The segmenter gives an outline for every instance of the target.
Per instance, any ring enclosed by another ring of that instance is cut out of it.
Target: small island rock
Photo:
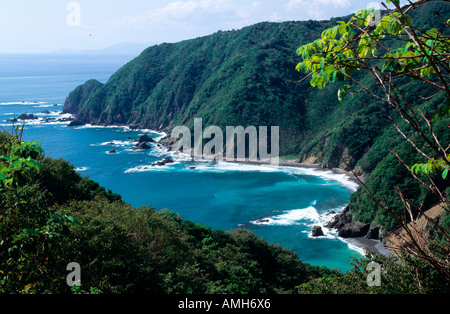
[[[324,235],[323,231],[321,227],[316,225],[316,226],[313,227],[312,232],[312,236],[315,237],[322,236]]]

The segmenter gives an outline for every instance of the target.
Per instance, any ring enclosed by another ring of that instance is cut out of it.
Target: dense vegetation
[[[295,253],[259,239],[251,232],[241,229],[226,232],[188,221],[169,211],[145,207],[134,208],[123,202],[120,196],[77,174],[70,163],[45,157],[39,143],[23,142],[17,129],[14,135],[0,132],[0,293],[9,293],[326,293],[448,293],[450,288],[446,279],[429,263],[413,256],[403,256],[403,264],[391,258],[369,256],[355,261],[355,269],[345,274],[301,262]],[[338,83],[316,91],[307,82],[289,83],[297,79],[295,51],[299,44],[305,44],[320,36],[323,30],[337,24],[337,20],[315,22],[262,23],[236,31],[224,32],[175,44],[164,44],[148,48],[139,56],[121,69],[105,84],[92,80],[74,90],[67,99],[64,110],[76,114],[79,122],[131,125],[166,130],[177,124],[191,125],[193,117],[203,117],[205,125],[280,125],[281,154],[298,156],[299,160],[314,159],[324,167],[348,167],[368,175],[365,186],[391,207],[401,209],[402,201],[394,194],[393,185],[400,187],[406,199],[429,206],[439,199],[411,177],[411,171],[388,151],[394,150],[409,166],[418,160],[417,152],[405,142],[387,118],[389,114],[407,136],[427,149],[416,135],[392,109],[361,92],[339,103],[336,95],[343,85]],[[396,227],[396,221],[372,201],[361,188],[351,198],[350,208],[356,220],[377,223],[388,229]],[[434,95],[433,90],[416,82],[404,79],[399,86],[407,91],[405,98],[416,109],[434,113],[445,101],[444,94],[423,100],[416,97],[415,89],[420,88],[423,95]],[[448,17],[449,4],[441,1],[432,1],[409,13],[420,26],[438,25],[438,16],[429,13],[435,11]],[[75,261],[82,266],[82,288],[71,288],[66,285],[67,264]],[[374,260],[383,265],[381,286],[367,285],[368,263]],[[435,121],[433,132],[444,143],[449,143],[448,116]],[[440,173],[427,173],[444,192],[449,180]],[[356,79],[378,92],[364,73],[354,73]],[[448,215],[441,217],[440,225],[448,230],[450,219]],[[434,253],[445,259],[447,253],[437,248]],[[436,234],[437,244],[444,243],[445,239]],[[347,160],[348,166],[341,163],[340,154]]]
[[[277,245],[272,245],[257,237],[251,232],[241,229],[225,232],[182,219],[170,211],[144,207],[137,209],[125,204],[118,195],[106,190],[88,178],[80,176],[69,162],[45,157],[38,143],[28,143],[6,133],[0,133],[1,178],[0,191],[0,293],[71,293],[70,287],[66,284],[67,264],[77,261],[82,267],[82,289],[87,292],[122,293],[293,293],[297,285],[322,276],[337,273],[326,268],[312,266],[299,260],[296,254]]]
[[[158,210],[146,207],[134,208],[122,201],[118,195],[106,190],[88,178],[80,176],[69,162],[45,157],[38,143],[23,142],[17,137],[4,132],[0,134],[1,177],[0,192],[0,294],[84,293],[128,294],[133,293],[167,294],[184,293],[207,294],[312,293],[444,293],[450,289],[442,277],[425,263],[412,258],[409,264],[404,265],[391,258],[369,256],[355,261],[353,271],[343,274],[336,270],[310,265],[299,260],[295,252],[268,243],[246,230],[238,229],[226,232],[186,220],[167,210]],[[375,260],[388,271],[382,273],[382,286],[371,286],[367,285],[368,263]],[[69,272],[66,268],[70,262],[77,262],[81,267],[81,286],[70,287],[65,283]],[[422,281],[419,288],[416,283],[417,277]],[[416,274],[417,266],[421,272]]]
[[[319,37],[323,30],[336,25],[338,20],[348,21],[349,17],[324,21],[287,22],[281,23],[261,23],[238,30],[223,32],[174,44],[163,44],[150,47],[114,74],[106,84],[92,80],[74,90],[68,97],[63,111],[76,114],[79,122],[106,124],[124,124],[149,128],[169,130],[176,125],[187,125],[192,127],[193,118],[203,118],[204,127],[213,124],[223,128],[228,125],[241,126],[276,125],[280,127],[280,155],[297,158],[301,161],[312,160],[323,167],[353,169],[359,174],[368,175],[367,186],[378,194],[383,196],[396,207],[400,205],[399,200],[392,196],[392,185],[405,186],[412,192],[410,196],[431,205],[436,200],[413,181],[404,166],[389,155],[389,151],[395,149],[407,162],[414,159],[414,154],[387,118],[390,114],[403,129],[406,125],[394,110],[373,99],[365,93],[359,93],[340,102],[335,95],[343,83],[337,83],[318,90],[305,81],[295,84],[291,84],[302,76],[294,69],[299,60],[295,53],[299,45],[308,43]],[[396,226],[395,220],[384,212],[377,209],[375,204],[367,199],[361,188],[351,199],[351,208],[355,219],[363,222],[374,221],[388,230]],[[432,12],[437,11],[443,16],[449,16],[450,3],[441,1],[430,1],[410,13],[418,27],[440,26],[443,22]],[[416,98],[414,91],[418,88],[431,95],[434,90],[417,82],[405,80],[399,84],[416,108],[433,111],[441,102],[443,97],[425,101]],[[449,120],[442,120],[436,130],[439,136],[448,137],[446,126]],[[369,74],[356,73],[357,79],[371,87]],[[348,165],[342,162],[340,155],[344,157]]]
[[[337,81],[350,83],[339,87],[337,97],[342,102],[349,89],[353,93],[363,93],[398,113],[399,119],[389,118],[397,132],[403,139],[385,160],[390,162],[387,167],[388,173],[374,170],[368,181],[380,184],[395,182],[393,186],[384,188],[382,194],[372,191],[363,182],[362,189],[366,198],[358,205],[377,204],[371,208],[352,212],[357,218],[380,223],[386,228],[392,229],[391,220],[397,223],[402,234],[400,243],[390,243],[396,250],[418,258],[431,266],[448,282],[450,278],[450,231],[447,224],[450,212],[449,203],[448,174],[450,170],[449,137],[450,97],[448,57],[450,53],[450,38],[447,34],[450,27],[450,20],[446,20],[438,10],[431,13],[441,21],[429,29],[418,27],[409,12],[416,10],[431,1],[416,1],[402,7],[399,0],[387,0],[391,8],[382,3],[387,12],[382,15],[371,9],[360,10],[348,21],[338,21],[336,26],[324,30],[318,39],[299,48],[296,52],[303,58],[296,68],[307,75],[312,86],[320,89]],[[431,217],[427,211],[432,201],[438,203],[444,222],[438,217]],[[369,74],[373,80],[365,82],[355,74],[359,71]],[[409,82],[420,82],[421,88],[415,91],[412,98]],[[391,216],[390,220],[380,221],[379,211]],[[426,226],[418,227],[417,219],[426,219]],[[394,161],[403,166],[403,172],[396,167]],[[425,101],[433,101],[436,106],[429,106]],[[406,176],[403,180],[398,177],[402,172]],[[350,208],[357,204],[354,197]]]

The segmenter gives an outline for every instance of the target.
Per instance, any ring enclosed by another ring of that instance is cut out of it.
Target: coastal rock
[[[77,126],[81,126],[85,125],[85,123],[79,120],[74,120],[70,122],[68,126],[71,127]]]
[[[116,152],[116,150],[114,149],[108,152],[110,154],[115,154]]]
[[[139,150],[146,150],[152,148],[145,142],[139,142],[135,145],[134,149]]]
[[[378,226],[374,226],[372,222],[370,225],[370,227],[365,237],[369,239],[380,240],[380,227]]]
[[[338,230],[338,236],[344,238],[365,237],[368,233],[371,225],[368,223],[366,224],[362,223],[358,223],[353,220],[353,216],[348,205],[342,212],[335,216],[335,218],[325,227],[336,229]]]
[[[312,232],[312,236],[315,237],[322,236],[324,235],[323,231],[321,227],[316,225],[316,226],[313,227]]]
[[[35,114],[27,114],[25,113],[21,115],[17,118],[20,120],[34,120],[39,118],[33,115]]]
[[[175,161],[170,157],[168,157],[160,161],[158,161],[152,164],[152,166],[163,166],[169,163],[173,163]]]
[[[367,233],[370,227],[370,224],[358,224],[352,223],[346,225],[342,228],[339,230],[338,235],[339,236],[343,238],[351,238],[362,237],[366,236]]]
[[[138,141],[139,143],[144,142],[156,142],[153,139],[146,134],[142,136],[141,136]]]
[[[345,225],[350,224],[352,223],[353,217],[348,206],[347,206],[338,214],[334,217],[334,219],[329,222],[326,226],[326,227],[339,230],[343,228]]]

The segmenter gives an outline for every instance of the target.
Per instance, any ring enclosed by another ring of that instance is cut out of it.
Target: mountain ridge
[[[392,116],[401,127],[406,126],[393,111],[364,93],[359,93],[339,103],[336,96],[340,84],[334,84],[320,90],[314,89],[307,82],[293,83],[301,78],[294,66],[300,61],[295,52],[298,47],[319,37],[322,31],[349,17],[343,17],[324,21],[263,22],[237,30],[216,33],[206,36],[171,44],[166,43],[150,47],[115,73],[105,84],[92,80],[76,88],[68,97],[64,106],[64,112],[75,114],[78,123],[117,125],[127,125],[134,128],[148,128],[169,133],[175,125],[185,125],[192,129],[194,117],[203,118],[203,126],[215,125],[223,129],[228,125],[243,126],[255,125],[280,126],[280,155],[297,159],[301,163],[313,163],[323,168],[339,168],[366,177],[368,187],[400,208],[401,204],[395,197],[392,186],[401,185],[414,192],[410,196],[430,207],[435,200],[411,180],[409,172],[390,154],[390,150],[399,150],[404,162],[414,162],[417,157],[386,117]],[[376,207],[363,190],[359,190],[352,195],[349,207],[355,222],[379,224],[385,229],[395,228],[395,221]],[[426,27],[438,24],[438,18],[429,12],[438,11],[445,16],[450,11],[448,3],[433,0],[411,14],[418,25]],[[417,108],[434,110],[444,98],[439,96],[428,102],[418,101],[413,92],[415,88],[424,88],[415,82],[406,81],[402,86],[411,92],[408,96]],[[370,76],[357,73],[359,80],[370,85]],[[445,120],[436,128],[445,136]]]

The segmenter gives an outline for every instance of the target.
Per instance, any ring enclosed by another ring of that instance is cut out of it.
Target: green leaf
[[[448,174],[448,168],[445,168],[442,173],[442,178],[445,180]]]
[[[34,168],[39,171],[41,166],[40,163],[35,160],[30,158],[29,156],[25,161],[26,165],[27,165]]]
[[[421,168],[422,173],[423,173],[427,174],[428,172],[428,164],[423,164]]]
[[[397,5],[398,6],[400,2],[400,0],[386,0],[386,1],[388,4],[392,2],[393,3]]]
[[[24,233],[34,235],[38,235],[42,234],[42,231],[38,230],[30,229],[24,229]]]
[[[338,93],[338,100],[341,101],[343,100],[343,98],[345,95],[347,91],[350,87],[350,85],[344,85],[340,87],[339,86]]]

